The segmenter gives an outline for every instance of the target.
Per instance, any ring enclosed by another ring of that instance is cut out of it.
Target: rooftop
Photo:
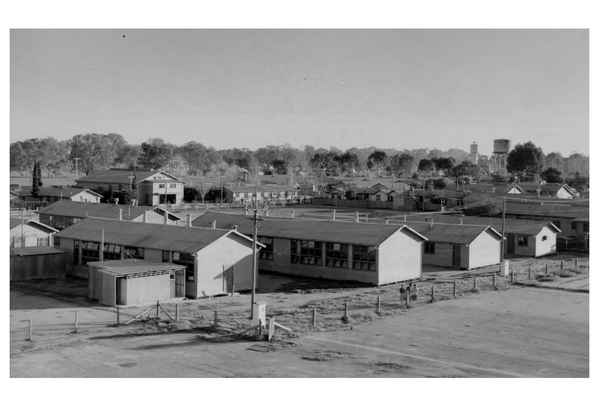
[[[118,219],[119,215],[119,209],[122,209],[123,219],[128,220],[136,218],[140,216],[145,212],[151,210],[155,210],[150,206],[140,206],[120,205],[104,203],[92,203],[78,202],[67,200],[60,200],[39,210],[39,214],[44,214],[58,216],[82,218],[89,217],[97,217]]]
[[[28,220],[24,220],[24,224],[41,230],[50,233],[59,231],[50,226],[35,220],[29,219]],[[22,219],[14,217],[10,217],[10,229],[17,227],[23,222]]]
[[[231,230],[214,230],[206,228],[199,228],[193,227],[189,228],[175,225],[169,225],[101,219],[87,218],[57,233],[57,237],[97,242],[101,242],[102,230],[104,231],[104,242],[127,246],[195,253],[220,238],[231,233]]]
[[[153,262],[137,259],[126,259],[122,260],[112,260],[101,262],[97,261],[93,262],[88,262],[88,266],[98,268],[103,272],[119,277],[136,276],[146,276],[169,273],[174,270],[181,270],[185,269],[185,265],[181,265],[170,263],[163,263]]]
[[[336,221],[328,221],[297,219],[263,218],[258,225],[258,234],[262,236],[291,239],[310,240],[375,246],[381,243],[398,230],[410,235],[414,238],[426,240],[427,239],[410,228],[403,225],[384,225],[368,223],[356,223]],[[253,232],[253,221],[251,217],[241,215],[213,212],[208,212],[194,219],[193,225],[209,227],[215,222],[217,228],[229,229],[236,226],[239,232],[249,235]]]
[[[26,247],[24,248],[15,248],[11,249],[11,255],[16,256],[25,256],[42,255],[61,254],[65,251],[52,247]]]
[[[501,233],[500,233],[492,227],[487,225],[464,225],[444,223],[430,223],[424,222],[408,221],[407,225],[424,235],[431,241],[436,242],[442,242],[464,244],[469,244],[484,232],[487,232],[494,236],[497,240],[501,240]]]
[[[52,186],[48,187],[40,187],[38,195],[41,197],[46,197],[69,198],[79,193],[84,192],[90,193],[95,195],[101,197],[101,195],[95,192],[85,188],[71,187],[57,187]],[[20,196],[31,196],[32,188],[31,186],[23,186],[16,192]]]

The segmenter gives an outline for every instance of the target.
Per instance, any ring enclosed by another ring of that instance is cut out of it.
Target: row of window
[[[340,243],[325,243],[319,241],[305,240],[291,240],[291,253],[290,255],[291,263],[296,264],[322,266],[322,252],[324,243],[325,256],[325,266],[333,268],[349,268],[349,245]],[[352,269],[376,271],[376,248],[371,246],[352,245]]]
[[[129,258],[144,259],[144,248],[127,246],[123,247],[119,245],[110,243],[104,243],[103,252],[103,256],[104,260],[117,260],[121,259],[121,253],[123,258],[127,259]],[[100,260],[100,243],[91,241],[80,241],[76,240],[74,243],[73,257],[74,263],[79,263],[79,249],[81,249],[81,262],[83,264]]]
[[[171,184],[168,184],[168,188],[173,189],[177,187],[177,184],[173,183],[169,183]],[[161,183],[159,184],[158,185],[159,189],[165,189],[167,184]]]

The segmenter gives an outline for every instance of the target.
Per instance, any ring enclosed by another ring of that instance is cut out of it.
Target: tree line
[[[244,148],[216,149],[193,140],[178,146],[159,138],[152,138],[138,145],[128,143],[122,135],[114,133],[103,134],[91,133],[76,135],[69,140],[59,141],[53,138],[36,138],[13,142],[10,146],[10,170],[31,173],[36,161],[47,176],[66,174],[74,171],[76,162],[79,174],[88,174],[96,170],[114,167],[148,169],[165,169],[176,175],[222,175],[241,168],[252,174],[259,172],[277,174],[302,171],[306,173],[331,176],[361,174],[365,172],[403,176],[412,176],[415,172],[428,173],[441,171],[450,176],[476,176],[488,168],[488,161],[482,158],[477,165],[468,162],[468,152],[455,148],[446,151],[424,148],[407,150],[367,148],[351,148],[344,151],[333,147],[327,149],[308,146],[300,149],[287,145],[269,145],[252,150]],[[508,171],[524,175],[539,174],[551,168],[561,176],[577,174],[588,177],[588,157],[575,153],[567,157],[555,152],[545,156],[540,148],[529,142],[515,147],[508,156]]]

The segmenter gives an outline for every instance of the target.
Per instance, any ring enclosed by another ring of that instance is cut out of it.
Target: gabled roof
[[[118,219],[119,215],[119,209],[122,209],[123,219],[128,220],[137,218],[147,211],[154,210],[152,206],[137,206],[121,205],[102,203],[93,203],[77,202],[69,200],[60,200],[39,210],[39,213],[48,215],[79,218],[92,217],[111,218]]]
[[[258,227],[258,234],[262,236],[291,239],[308,240],[354,244],[374,246],[378,245],[399,230],[409,235],[413,238],[426,241],[425,237],[409,227],[401,225],[384,225],[368,223],[354,223],[350,222],[295,219],[267,218],[260,220]],[[208,227],[215,223],[217,228],[231,229],[236,226],[238,231],[244,234],[251,235],[253,231],[253,221],[251,217],[225,213],[207,212],[193,220],[193,225]]]
[[[470,216],[462,216],[438,214],[427,214],[425,215],[419,215],[407,216],[408,222],[413,221],[430,221],[431,218],[434,224],[439,223],[464,224],[472,225],[491,226],[498,231],[501,231],[503,219],[494,217]],[[545,227],[549,228],[553,231],[557,233],[562,231],[550,221],[526,220],[520,219],[506,218],[505,227],[505,234],[510,233],[526,235],[536,235]]]
[[[181,226],[112,220],[94,219],[88,218],[61,231],[56,235],[57,237],[89,241],[100,242],[103,229],[104,231],[104,241],[107,243],[161,250],[168,250],[184,252],[192,254],[209,245],[218,239],[230,234],[242,238],[250,244],[252,240],[232,230],[214,230],[206,228],[186,227]]]
[[[35,220],[30,219],[24,221],[24,224],[38,229],[44,232],[50,233],[54,233],[58,231],[58,230],[50,226]],[[12,217],[10,219],[10,229],[17,227],[22,224],[22,220],[20,218]]]
[[[506,202],[506,214],[511,215],[521,215],[552,218],[574,218],[584,216],[588,216],[589,208],[585,206],[577,206],[561,204],[542,203],[544,204],[534,203]],[[499,210],[502,210],[501,205],[498,205]]]
[[[80,193],[85,192],[92,194],[98,197],[102,197],[102,195],[91,190],[86,188],[70,187],[40,187],[38,195],[41,197],[58,197],[69,198]],[[18,190],[17,194],[22,197],[27,196],[31,196],[32,186],[24,186]]]
[[[139,259],[124,259],[122,260],[110,260],[102,262],[96,261],[88,262],[87,265],[99,268],[101,272],[120,277],[144,276],[169,273],[174,270],[178,270],[185,269],[185,265],[180,265],[166,262],[152,262]]]
[[[461,244],[468,244],[475,240],[482,233],[486,232],[493,236],[496,240],[501,240],[501,233],[490,226],[478,225],[465,225],[442,223],[436,223],[432,224],[424,222],[412,222],[408,221],[406,224],[426,237],[433,242],[441,242]]]
[[[297,187],[293,186],[289,186],[273,184],[269,184],[265,185],[260,185],[256,186],[252,185],[236,185],[226,186],[225,188],[235,193],[255,193],[256,189],[259,193],[268,192],[275,192],[296,191]],[[217,187],[214,188],[217,189]]]
[[[110,169],[106,170],[101,170],[80,178],[75,181],[78,183],[97,183],[106,184],[110,183],[117,184],[130,184],[130,176],[135,175],[135,182],[139,183],[152,176],[158,173],[165,175],[178,182],[177,178],[164,171],[156,170],[151,171],[145,170],[137,170],[135,171],[127,169]]]

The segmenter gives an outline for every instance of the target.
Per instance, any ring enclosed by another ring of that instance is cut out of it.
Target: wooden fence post
[[[381,313],[381,299],[379,294],[377,297],[376,313],[380,315]]]
[[[119,326],[120,324],[120,308],[117,304],[116,309],[116,325]]]
[[[269,320],[268,335],[268,339],[269,343],[273,339],[275,331],[275,319],[276,318],[272,317]]]
[[[218,326],[218,310],[214,310],[214,315],[213,326]]]
[[[431,303],[435,301],[435,289],[434,282],[431,286]]]
[[[156,319],[159,319],[159,311],[160,309],[159,300],[157,300],[156,307]]]
[[[344,318],[347,320],[349,320],[349,306],[348,302],[345,302],[344,313]]]
[[[312,328],[316,328],[316,324],[317,312],[316,308],[313,308],[312,311]]]
[[[176,303],[175,306],[175,320],[178,321],[179,321],[179,303]]]
[[[578,267],[578,259],[576,258],[574,260],[575,268],[577,271]]]
[[[532,280],[532,266],[533,265],[529,264],[528,271],[528,280]]]
[[[560,262],[560,271],[563,271],[564,267],[564,262],[562,259]]]
[[[477,278],[475,275],[473,278],[473,287],[472,292],[476,292],[478,291],[477,286]]]
[[[78,311],[75,311],[74,318],[74,333],[77,333],[78,331]]]
[[[492,283],[493,289],[497,290],[497,287],[496,276],[494,273],[492,276]]]
[[[32,320],[30,319],[26,322],[28,322],[28,325],[26,331],[26,335],[25,340],[28,341],[32,341]]]
[[[453,297],[456,298],[457,296],[457,282],[455,279],[453,282],[453,290],[452,288],[453,292],[451,293],[453,293]]]
[[[548,265],[546,262],[545,269],[545,273],[547,276],[548,272]]]

